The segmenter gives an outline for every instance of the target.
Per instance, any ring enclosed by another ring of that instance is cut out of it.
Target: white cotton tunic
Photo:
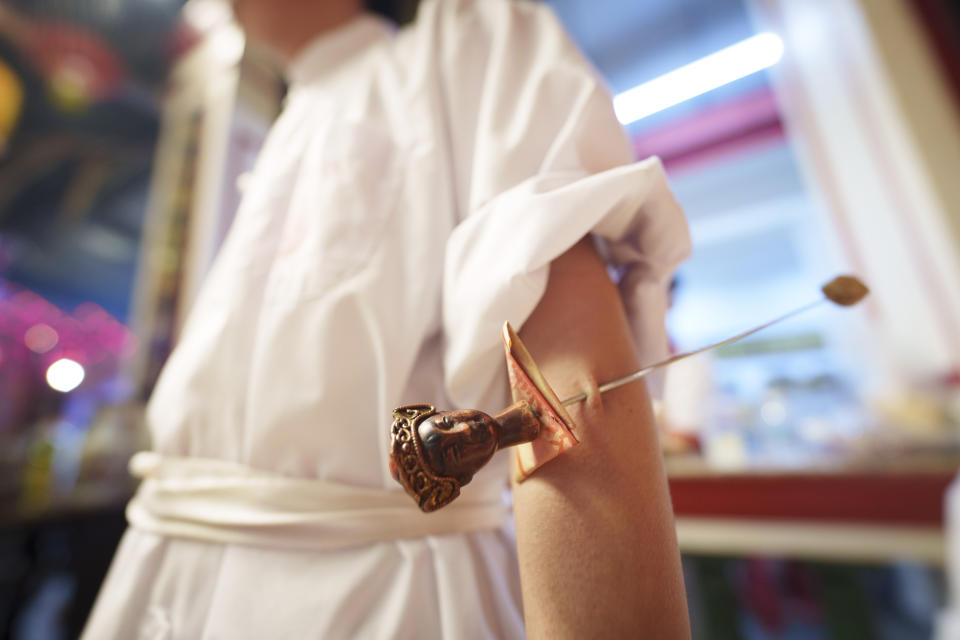
[[[544,6],[500,0],[423,2],[416,23],[398,33],[368,15],[309,44],[290,69],[291,89],[282,114],[265,144],[240,210],[159,381],[147,411],[154,449],[160,456],[219,460],[269,477],[326,483],[394,498],[403,493],[388,472],[388,430],[394,406],[427,401],[441,408],[477,408],[495,413],[510,402],[499,330],[505,320],[520,328],[545,291],[549,262],[590,232],[601,239],[606,256],[626,273],[621,285],[643,360],[652,361],[663,353],[664,284],[688,250],[686,226],[655,159],[635,164],[605,88]],[[228,542],[162,534],[133,525],[122,541],[85,633],[88,640],[146,638],[514,638],[524,636],[515,546],[508,521],[458,534],[398,537],[391,518],[384,518],[378,540],[338,538],[332,546],[301,538],[298,545]],[[500,455],[465,487],[461,500],[497,500],[507,486],[507,456]]]

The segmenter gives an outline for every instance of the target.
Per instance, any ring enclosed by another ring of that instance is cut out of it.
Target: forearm
[[[594,394],[584,403],[569,407],[581,444],[547,464],[515,489],[515,513],[526,622],[529,638],[635,637],[678,638],[689,637],[685,599],[670,502],[646,386],[638,382],[602,395]],[[520,335],[559,396],[566,397],[638,368],[619,296],[590,242],[584,241],[553,262],[546,293]]]

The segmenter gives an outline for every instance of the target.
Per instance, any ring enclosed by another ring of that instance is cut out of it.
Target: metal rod
[[[633,373],[599,385],[598,392],[603,393],[642,378],[655,370],[674,363],[678,361],[739,340],[779,322],[808,310],[826,301],[825,297],[800,307],[758,326],[718,342],[688,352],[677,354],[659,362],[650,365]],[[581,392],[562,401],[562,405],[566,406],[584,401],[588,396],[587,392]]]

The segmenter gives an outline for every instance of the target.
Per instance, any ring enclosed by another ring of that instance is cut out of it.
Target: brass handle
[[[478,410],[438,411],[431,405],[405,405],[394,410],[391,431],[390,462],[391,473],[424,512],[431,512],[452,502],[460,493],[460,488],[470,482],[475,473],[487,464],[498,449],[533,441],[539,434],[541,426],[538,418],[526,402],[518,402],[492,417]]]

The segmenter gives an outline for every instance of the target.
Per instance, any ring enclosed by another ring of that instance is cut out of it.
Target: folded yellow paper
[[[527,349],[509,323],[504,323],[502,336],[504,343],[508,374],[513,400],[526,402],[533,408],[541,424],[539,436],[531,442],[515,446],[512,473],[514,483],[520,483],[543,465],[579,443],[571,428],[574,423],[555,393],[549,385]]]

